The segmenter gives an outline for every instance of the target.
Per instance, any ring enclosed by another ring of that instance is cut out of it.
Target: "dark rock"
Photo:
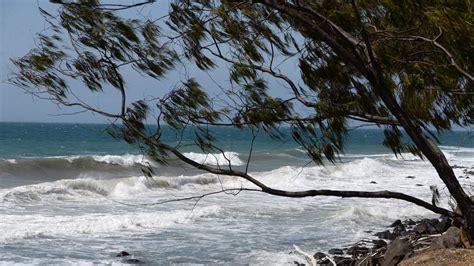
[[[404,232],[401,235],[401,236],[410,238],[411,239],[419,238],[420,234],[413,230],[408,230]]]
[[[465,174],[470,175],[474,175],[474,170],[469,170],[469,172],[466,168],[466,170],[462,172]]]
[[[417,184],[414,186],[425,186],[422,184]]]
[[[377,184],[377,182],[375,181],[371,181],[370,184]]]
[[[294,264],[298,266],[305,266],[305,264],[303,263],[297,262],[299,261],[294,261]]]
[[[358,258],[367,254],[371,251],[370,250],[368,247],[358,245],[354,245],[348,249],[346,253],[350,255],[354,258]]]
[[[416,222],[411,219],[408,219],[404,221],[404,224],[412,226],[410,225],[415,225],[418,223]]]
[[[324,258],[328,256],[324,253],[322,252],[316,252],[313,256],[314,259],[319,260]]]
[[[395,227],[402,224],[401,220],[399,219],[397,220],[390,225],[389,227]]]
[[[331,264],[327,257],[329,256],[322,252],[316,252],[313,256],[316,260],[318,263],[318,265],[331,265]]]
[[[115,256],[117,257],[123,257],[130,256],[130,254],[129,253],[125,251],[122,251]]]
[[[393,240],[397,237],[396,236],[388,230],[384,230],[386,231],[379,232],[374,235],[382,239]]]
[[[428,232],[428,227],[427,223],[423,222],[418,224],[414,227],[414,231],[420,234],[427,234]]]
[[[414,231],[420,234],[436,234],[441,232],[437,229],[439,222],[437,219],[432,220],[426,219],[425,219],[423,220],[413,228]]]
[[[134,264],[140,264],[141,262],[141,261],[137,259],[133,259],[131,258],[126,260],[125,259],[125,263]]]
[[[388,266],[397,265],[403,258],[407,256],[413,252],[413,248],[410,244],[408,240],[409,239],[397,238],[388,246],[383,259],[382,266]]]
[[[403,235],[406,231],[405,226],[402,224],[400,224],[396,226],[395,227],[393,230],[392,234],[396,237]]]
[[[377,240],[372,240],[373,245],[374,244],[372,248],[374,249],[378,249],[382,248],[387,247],[387,243],[383,240],[379,240],[381,239]]]
[[[406,176],[406,178],[413,179],[417,178],[414,176]]]
[[[441,216],[438,220],[439,222],[437,226],[436,225],[437,230],[441,233],[445,232],[450,226],[451,225],[451,221],[449,217],[445,216]]]
[[[342,255],[344,253],[342,249],[332,248],[334,249],[330,249],[328,252],[329,254],[334,255]]]
[[[428,230],[429,234],[436,234],[444,232],[442,231],[443,224],[440,224],[440,220],[435,218],[436,219],[424,219],[421,221],[426,222],[427,222],[429,226],[428,225]]]
[[[335,256],[333,257],[334,263],[335,261],[338,266],[350,266],[354,265],[355,260],[349,257],[339,256]]]

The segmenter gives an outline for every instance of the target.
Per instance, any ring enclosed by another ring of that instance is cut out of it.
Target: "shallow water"
[[[373,235],[367,231],[382,230],[395,219],[436,216],[425,209],[397,200],[342,199],[333,197],[290,199],[275,197],[256,192],[241,192],[237,195],[219,194],[201,199],[158,204],[162,201],[200,195],[226,188],[253,187],[239,178],[216,176],[192,169],[173,159],[168,166],[161,166],[136,152],[134,148],[111,138],[104,132],[104,125],[39,124],[0,123],[0,264],[122,264],[123,260],[114,256],[124,249],[140,261],[151,264],[181,263],[204,264],[216,263],[233,264],[287,264],[302,259],[292,252],[294,243],[308,252],[323,251],[333,247],[341,247]],[[309,163],[303,152],[290,142],[282,143],[262,136],[253,157],[249,173],[271,187],[292,190],[311,189],[394,190],[431,201],[430,185],[438,185],[443,199],[442,205],[447,206],[448,197],[434,170],[428,163],[408,153],[398,158],[382,147],[371,143],[381,139],[381,132],[376,130],[361,130],[352,133],[347,141],[347,152],[336,165],[317,166]],[[186,155],[203,163],[224,165],[228,158],[235,167],[245,167],[247,146],[246,138],[233,131],[217,132],[224,138],[225,154],[207,155],[194,150],[187,151]],[[474,149],[471,136],[466,131],[442,137],[442,148],[458,176],[464,176],[463,170],[474,168]],[[148,162],[154,166],[155,174],[152,179],[143,177],[139,168]],[[472,177],[458,179],[467,189],[472,189]]]

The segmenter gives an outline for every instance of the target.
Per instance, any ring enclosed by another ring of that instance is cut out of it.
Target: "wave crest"
[[[211,154],[207,154],[191,152],[187,152],[189,153],[184,153],[185,156],[193,160],[202,164],[217,165],[225,166],[228,165],[240,166],[246,164],[239,158],[239,154],[235,152],[227,152]]]

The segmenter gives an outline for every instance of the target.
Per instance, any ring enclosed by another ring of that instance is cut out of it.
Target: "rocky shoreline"
[[[312,258],[306,258],[307,262],[304,263],[295,261],[295,265],[317,264],[318,265],[338,265],[347,266],[358,265],[365,266],[380,265],[384,266],[392,265],[396,265],[402,261],[426,251],[442,249],[467,247],[468,243],[464,238],[462,231],[457,226],[456,222],[447,217],[442,216],[437,219],[424,219],[417,221],[409,219],[403,221],[398,219],[390,225],[388,229],[374,234],[379,239],[362,240],[354,244],[347,248],[334,248],[325,253],[321,252],[316,252]]]

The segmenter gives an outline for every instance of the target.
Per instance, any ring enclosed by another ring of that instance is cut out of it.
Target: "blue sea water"
[[[114,256],[123,249],[146,264],[182,263],[203,264],[217,263],[232,264],[285,264],[302,259],[294,252],[293,243],[310,252],[322,251],[373,236],[367,230],[381,230],[394,219],[408,217],[413,218],[433,215],[428,211],[410,204],[394,200],[381,200],[373,201],[354,199],[324,198],[287,199],[243,191],[237,195],[222,194],[206,197],[200,200],[177,201],[165,204],[155,204],[162,201],[200,195],[228,188],[253,187],[249,183],[234,177],[217,176],[196,170],[174,159],[167,165],[160,165],[143,155],[139,148],[111,137],[107,132],[107,125],[86,124],[0,123],[0,264],[123,264],[125,259]],[[345,141],[346,151],[335,164],[316,165],[309,160],[299,146],[288,137],[277,140],[261,134],[257,137],[248,169],[252,176],[272,187],[290,190],[314,189],[391,190],[402,192],[428,200],[432,199],[429,185],[437,185],[442,193],[444,206],[448,206],[449,198],[434,169],[425,161],[408,153],[397,157],[382,145],[383,132],[377,129],[358,129],[349,132]],[[224,153],[206,154],[192,146],[184,148],[185,155],[203,163],[225,167],[231,162],[233,167],[245,169],[251,144],[251,132],[227,128],[212,129]],[[471,131],[447,132],[440,136],[440,145],[464,187],[472,194],[473,185],[468,173],[474,169],[474,139]],[[170,143],[190,143],[190,134],[178,135],[170,129],[165,127],[162,137]],[[146,165],[152,165],[155,173],[152,179],[144,177],[141,169]]]

